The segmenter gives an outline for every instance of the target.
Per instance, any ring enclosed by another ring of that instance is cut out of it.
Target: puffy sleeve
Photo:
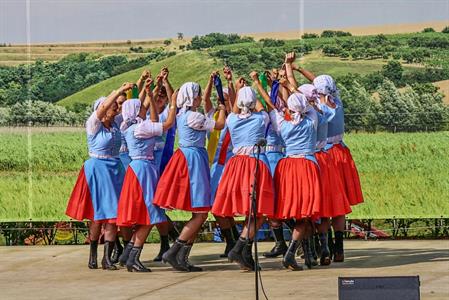
[[[86,122],[86,131],[88,135],[95,135],[100,129],[102,125],[101,120],[100,121],[95,110],[91,115]]]
[[[277,110],[272,110],[269,115],[269,116],[271,120],[271,125],[273,130],[279,133],[281,128],[281,125],[285,120],[284,116]]]
[[[163,127],[162,123],[158,122],[153,122],[150,120],[146,120],[136,125],[136,127],[134,131],[134,136],[139,139],[147,139],[156,136],[161,136],[163,133]]]
[[[187,117],[187,123],[188,127],[189,127],[196,130],[212,132],[215,126],[215,121],[214,119],[197,112],[190,112]]]

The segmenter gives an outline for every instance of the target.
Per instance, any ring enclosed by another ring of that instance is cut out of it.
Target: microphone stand
[[[251,222],[251,214],[254,221],[254,244],[255,258],[254,256],[255,264],[255,288],[256,300],[259,300],[259,269],[258,251],[257,244],[257,188],[257,184],[258,184],[257,180],[259,172],[259,165],[261,146],[259,143],[253,147],[257,147],[256,156],[256,165],[255,169],[253,182],[251,196],[251,205],[248,223],[248,234],[247,239],[249,239],[249,234]]]

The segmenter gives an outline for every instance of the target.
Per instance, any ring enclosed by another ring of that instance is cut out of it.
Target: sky
[[[238,0],[63,0],[0,0],[0,43],[27,43],[28,38],[33,43],[122,40],[167,38],[174,37],[181,31],[185,36],[203,35],[211,32],[234,33],[277,32],[304,28],[327,29],[358,26],[425,22],[449,20],[449,0]]]

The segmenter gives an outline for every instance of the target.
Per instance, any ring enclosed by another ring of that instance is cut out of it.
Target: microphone
[[[265,147],[267,144],[267,140],[264,138],[260,138],[255,145],[256,146],[261,147]]]

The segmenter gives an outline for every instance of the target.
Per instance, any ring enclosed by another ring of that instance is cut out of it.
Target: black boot
[[[193,272],[200,272],[204,269],[197,267],[191,264],[188,259],[190,252],[192,248],[193,244],[185,244],[179,251],[177,254],[176,258],[178,266],[184,270],[182,271]]]
[[[250,266],[252,271],[255,271],[255,262],[252,255],[252,249],[253,241],[251,240],[249,240],[247,244],[244,247],[242,253],[243,260],[247,266]],[[257,270],[261,270],[260,266],[258,266],[259,269]]]
[[[311,269],[312,267],[313,256],[311,252],[311,249],[309,239],[303,239],[302,242],[302,246],[304,254],[304,262],[308,269]]]
[[[158,254],[153,260],[153,261],[157,262],[162,261],[162,255],[169,249],[170,249],[169,241],[168,236],[162,235],[160,237],[160,250]]]
[[[234,241],[237,241],[239,239],[240,235],[239,231],[238,230],[237,225],[235,225],[231,227],[233,238]]]
[[[335,251],[334,250],[335,247],[333,239],[333,234],[331,229],[329,229],[328,232],[328,245],[329,249],[330,257],[333,257]]]
[[[308,241],[309,241],[309,246],[312,263],[312,266],[316,266],[318,265],[317,258],[318,258],[315,247],[315,239],[313,235],[312,237],[310,237]]]
[[[235,262],[239,264],[241,268],[249,271],[252,270],[253,266],[248,264],[244,259],[242,253],[245,247],[248,243],[249,242],[248,240],[241,237],[240,237],[237,241],[235,245],[228,254],[228,260],[231,262]]]
[[[283,231],[283,227],[281,226],[277,228],[272,228],[272,230],[275,240],[275,245],[271,250],[270,252],[265,252],[263,255],[268,258],[272,258],[285,255],[285,254],[287,250],[287,246],[284,238]]]
[[[151,270],[150,269],[145,267],[140,261],[140,255],[143,248],[144,247],[133,247],[130,252],[129,255],[126,265],[128,272],[151,272]]]
[[[325,266],[330,265],[331,261],[331,257],[328,245],[328,237],[327,233],[321,233],[320,236],[320,246],[321,250],[320,261],[320,265]]]
[[[290,269],[294,271],[302,271],[303,267],[299,265],[298,264],[295,257],[296,252],[300,245],[300,240],[296,240],[298,241],[292,240],[289,245],[288,249],[285,255],[284,255],[282,263],[285,268]]]
[[[226,245],[224,253],[219,256],[223,258],[226,257],[227,257],[229,252],[235,245],[235,240],[234,240],[232,232],[230,228],[226,228],[228,229],[222,229],[221,232],[223,236],[226,243]]]
[[[334,257],[333,261],[336,262],[343,262],[344,260],[344,255],[343,236],[343,232],[341,231],[336,231],[335,234],[335,242]]]
[[[179,271],[186,271],[186,269],[178,265],[177,259],[177,255],[178,253],[183,247],[186,243],[186,241],[184,241],[177,239],[173,245],[171,246],[169,250],[165,252],[162,256],[162,262],[167,263],[168,263],[175,269]]]
[[[115,243],[111,260],[113,264],[114,264],[118,263],[119,259],[119,258],[123,252],[123,248],[120,242],[120,240],[117,236]]]
[[[125,266],[132,248],[133,248],[134,244],[133,242],[129,241],[123,241],[124,243],[124,250],[122,254],[119,258],[119,265],[123,267],[124,266]]]
[[[91,269],[96,269],[98,268],[97,261],[97,257],[98,241],[90,241],[90,250],[88,266]]]
[[[104,253],[102,261],[102,269],[107,270],[117,270],[117,267],[113,264],[111,260],[112,252],[114,247],[115,241],[105,241],[104,246]]]

